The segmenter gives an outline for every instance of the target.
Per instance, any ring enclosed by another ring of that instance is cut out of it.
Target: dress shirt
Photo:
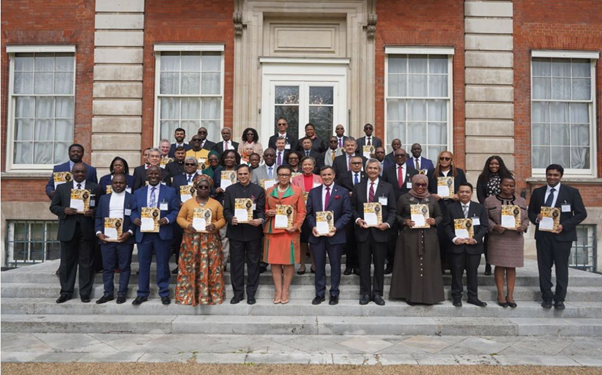
[[[559,183],[553,188],[555,189],[553,202],[551,207],[555,207],[558,198],[561,185],[561,183]],[[552,187],[548,185],[547,186],[546,192],[544,198],[544,202],[546,202],[549,195],[551,191]]]
[[[365,137],[366,143],[364,144],[368,145],[372,145],[372,136],[367,136]]]
[[[231,141],[223,141],[224,146],[223,147],[224,151],[228,150],[233,149],[232,144],[231,146]]]
[[[355,185],[361,182],[361,177],[360,173],[362,172],[352,172],[352,184]],[[357,182],[356,180],[357,177]]]
[[[344,145],[344,140],[343,138],[345,137],[337,137],[338,147],[343,147]]]
[[[109,206],[109,218],[119,218],[123,219],[125,195],[126,195],[125,191],[120,193],[112,192],[110,199]]]
[[[367,179],[366,202],[369,202],[369,193],[372,182],[374,183],[374,188],[373,186],[375,197],[375,202],[378,202],[378,198],[376,195],[376,191],[378,186],[379,180],[379,178],[375,179],[377,180],[372,181],[369,179]]]
[[[73,180],[73,189],[78,189],[78,184],[80,184],[81,187],[79,189],[85,189],[86,181],[87,180],[85,180],[80,183],[76,182],[77,181]]]
[[[195,174],[186,174],[186,177],[188,185],[192,185],[195,177],[196,177],[197,173],[193,173]]]
[[[331,201],[334,197],[332,196],[334,188],[335,183],[331,183],[331,185],[329,186],[323,185],[322,194],[322,204],[323,210],[327,210],[327,208],[325,204],[326,203],[325,201],[327,190],[326,188],[328,187],[330,188],[330,192],[331,196],[330,199]]]

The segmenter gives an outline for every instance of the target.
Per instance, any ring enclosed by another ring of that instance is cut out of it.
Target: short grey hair
[[[378,165],[379,171],[382,168],[381,163],[378,159],[374,158],[370,158],[366,163],[366,168],[369,164],[376,163]]]
[[[192,161],[196,165],[198,164],[197,159],[194,157],[190,156],[186,158],[185,161],[186,162]]]
[[[156,148],[150,148],[149,150],[149,154],[153,152],[159,152],[157,153],[161,154],[161,152],[159,148],[155,147]]]
[[[355,138],[351,137],[347,137],[344,142],[344,144],[349,143],[347,142],[352,142],[357,145],[357,142]]]

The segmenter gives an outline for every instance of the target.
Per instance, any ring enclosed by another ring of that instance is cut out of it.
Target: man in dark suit
[[[383,297],[384,291],[384,271],[389,231],[395,221],[396,211],[395,193],[392,185],[379,178],[380,170],[380,163],[375,159],[369,159],[366,166],[366,172],[368,179],[354,186],[352,199],[353,215],[355,226],[355,238],[359,245],[360,281],[360,304],[365,305],[372,301],[381,306],[385,304]],[[374,227],[370,227],[365,220],[364,204],[369,202],[381,203],[382,209],[382,222]],[[374,284],[371,283],[371,264],[373,260],[374,266]]]
[[[378,147],[383,145],[381,139],[372,135],[374,130],[373,125],[368,123],[364,125],[364,130],[365,136],[357,139],[357,152],[363,155],[363,146],[367,146],[372,145],[370,146]]]
[[[313,144],[311,138],[307,137],[305,137],[300,139],[298,143],[301,147],[299,151],[300,151],[303,156],[304,157],[308,156],[312,157],[316,160],[318,158],[320,154],[313,148]]]
[[[277,133],[269,138],[268,147],[277,150],[276,144],[276,140],[281,137],[285,139],[285,150],[289,151],[296,150],[297,146],[297,135],[287,132],[288,126],[287,120],[281,117],[277,121]]]
[[[146,170],[149,185],[135,190],[131,214],[131,220],[136,226],[135,237],[138,249],[139,267],[139,278],[137,296],[132,305],[139,305],[148,300],[150,277],[150,269],[153,253],[155,253],[157,269],[157,283],[159,287],[159,294],[163,305],[168,305],[172,302],[169,297],[169,286],[170,274],[168,265],[171,252],[171,244],[173,237],[173,229],[179,209],[179,204],[174,188],[160,184],[161,169],[157,165],[153,165]],[[141,216],[143,207],[155,207],[160,209],[159,233],[141,232],[142,223]]]
[[[335,135],[328,138],[328,149],[324,152],[319,155],[317,159],[317,165],[320,170],[324,166],[329,165],[327,166],[332,166],[336,157],[342,155],[342,148],[338,148],[338,139]]]
[[[339,288],[341,273],[341,259],[344,245],[347,241],[345,233],[345,227],[352,217],[352,209],[348,190],[334,183],[334,169],[329,166],[323,166],[320,171],[320,175],[323,184],[318,187],[311,189],[308,196],[306,217],[308,221],[308,226],[311,230],[308,241],[311,245],[312,252],[315,263],[315,283],[316,295],[312,302],[313,306],[325,301],[326,279],[326,254],[328,253],[331,269],[331,283],[329,305],[338,305],[339,297]],[[334,227],[326,234],[319,234],[316,222],[316,214],[321,211],[332,211]]]
[[[147,181],[147,171],[151,166],[155,166],[159,167],[161,159],[161,154],[160,150],[156,148],[149,149],[148,163],[135,168],[133,176],[134,178],[134,185],[132,189],[132,192],[140,188],[145,186]],[[171,184],[171,180],[168,172],[164,169],[158,168],[160,169],[161,181],[164,184],[169,186]]]
[[[339,124],[335,127],[335,131],[337,143],[337,147],[341,150],[344,146],[344,142],[348,137],[344,135],[345,133],[345,129],[343,125]]]
[[[184,162],[186,151],[184,147],[178,146],[175,151],[174,161],[170,162],[165,166],[165,170],[168,174],[171,180],[175,177],[184,173]]]
[[[395,164],[395,151],[400,148],[401,148],[402,144],[400,139],[396,138],[391,142],[391,144],[392,152],[388,153],[385,157],[385,160],[387,160],[392,163]]]
[[[395,193],[395,200],[398,201],[401,195],[408,193],[411,188],[411,180],[414,175],[418,173],[415,169],[409,168],[406,162],[407,154],[403,148],[400,148],[395,151],[396,163],[395,165],[386,169],[383,173],[383,180],[393,185]],[[385,269],[385,274],[391,274],[393,269],[394,259],[398,235],[398,228],[397,223],[394,223],[390,232],[391,235],[388,243],[387,260],[387,265]]]
[[[208,130],[204,127],[200,127],[197,132],[198,136],[200,139],[200,147],[203,149],[210,151],[216,146],[216,143],[211,141],[207,139],[208,135]]]
[[[385,170],[395,165],[395,163],[396,162],[387,160],[385,156],[386,152],[384,148],[385,147],[380,146],[375,148],[375,158],[380,162],[381,166],[381,177],[382,177],[384,170]]]
[[[333,165],[337,179],[347,171],[351,170],[351,158],[356,155],[361,157],[361,153],[357,153],[356,150],[357,147],[355,138],[349,137],[345,141],[344,146],[345,152],[340,156],[335,158]],[[366,159],[362,157],[363,161],[366,162]]]
[[[247,281],[246,292],[248,305],[256,304],[255,296],[259,281],[259,266],[262,247],[263,227],[265,216],[265,190],[256,184],[251,183],[251,177],[252,173],[250,167],[245,164],[237,166],[237,176],[238,182],[226,189],[224,200],[224,216],[228,224],[226,235],[230,241],[231,277],[233,292],[232,304],[236,304],[243,300],[245,291],[244,273],[245,263],[247,268]],[[253,200],[253,219],[248,223],[239,223],[235,213],[235,198],[249,198]]]
[[[529,218],[532,223],[536,225],[535,235],[540,284],[543,301],[541,305],[547,309],[551,308],[553,299],[555,309],[561,310],[565,308],[564,301],[566,297],[569,275],[568,265],[572,243],[577,240],[576,226],[586,219],[587,213],[578,189],[560,183],[564,172],[564,167],[553,163],[546,168],[546,175],[547,185],[535,189],[532,194],[528,210]],[[555,231],[549,232],[539,230],[543,218],[541,212],[542,206],[551,207],[557,207],[560,211],[559,225]],[[553,284],[551,278],[551,267],[555,265],[556,275],[556,288],[554,294],[552,290]]]
[[[459,200],[449,205],[444,225],[447,236],[452,243],[447,249],[451,257],[451,269],[452,277],[451,292],[453,305],[460,308],[463,291],[462,278],[466,269],[467,289],[467,303],[482,307],[486,307],[486,303],[478,299],[477,272],[484,249],[483,240],[488,228],[488,216],[486,210],[481,204],[471,201],[473,193],[473,186],[467,182],[460,184],[457,193]],[[455,233],[454,219],[465,219],[472,218],[473,238],[460,237]]]
[[[226,150],[232,149],[238,152],[239,143],[232,141],[232,131],[229,127],[225,127],[221,130],[222,142],[217,142],[213,149],[214,151],[218,152],[221,158],[222,153]]]
[[[177,139],[175,143],[171,144],[170,149],[168,155],[170,157],[175,157],[175,153],[176,147],[184,147],[185,151],[192,149],[190,145],[184,142],[185,136],[186,138],[186,133],[185,129],[181,128],[177,128],[174,132],[174,138]]]
[[[96,234],[99,240],[102,254],[104,292],[102,297],[95,302],[99,305],[114,299],[114,274],[116,264],[120,270],[119,285],[117,296],[117,304],[125,303],[131,272],[131,264],[134,241],[133,235],[135,228],[130,219],[133,196],[125,191],[126,185],[125,174],[114,174],[112,181],[112,194],[101,196],[97,210],[95,222]],[[105,218],[123,218],[121,225],[122,234],[116,238],[109,238],[117,242],[107,241],[109,237],[105,231]]]
[[[305,125],[305,132],[306,134],[304,138],[308,138],[312,143],[310,149],[314,151],[316,155],[318,155],[326,150],[327,148],[326,144],[323,139],[318,136],[315,131],[315,125],[309,123]],[[305,153],[306,149],[301,143],[301,138],[297,145],[297,151],[301,151]]]
[[[82,159],[84,154],[84,148],[79,144],[71,144],[68,149],[69,157],[69,161],[62,164],[56,165],[53,168],[53,173],[50,177],[45,189],[46,194],[51,200],[55,193],[56,188],[54,180],[54,173],[59,172],[70,172],[75,164],[82,163]],[[93,167],[84,163],[83,163],[87,170],[86,181],[96,184],[98,183],[96,169]]]
[[[59,275],[61,287],[60,296],[55,302],[63,303],[72,298],[79,265],[79,291],[81,302],[90,302],[94,278],[94,271],[93,267],[94,261],[95,242],[94,217],[96,204],[102,192],[99,185],[86,180],[87,172],[86,166],[82,162],[74,164],[72,171],[73,181],[59,185],[53,195],[49,210],[59,218],[58,240],[61,244],[61,257]],[[78,212],[71,200],[71,189],[84,189],[88,191],[90,202],[89,207],[83,214]]]
[[[423,171],[427,172],[435,168],[433,162],[429,159],[425,158],[421,156],[422,148],[419,143],[414,143],[411,148],[412,156],[407,162],[410,167],[415,169],[419,171]]]
[[[287,144],[285,139],[281,137],[276,140],[275,159],[274,157],[275,166],[276,168],[280,166],[281,165],[285,165],[287,164],[288,156],[292,151],[286,149]]]

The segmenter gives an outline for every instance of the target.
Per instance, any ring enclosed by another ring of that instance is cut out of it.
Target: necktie
[[[156,195],[155,197],[156,186],[153,186],[151,189],[151,193],[150,202],[149,206],[152,207],[156,207]]]
[[[355,185],[359,183],[358,173],[355,173],[354,184]]]
[[[464,205],[463,203],[462,207],[465,219],[466,218],[468,217],[468,213],[469,207],[468,205]]]
[[[371,137],[367,137],[367,145],[371,145]]]
[[[81,183],[78,183],[77,185],[77,189],[81,189]]]
[[[336,152],[334,149],[332,152],[332,160],[333,162],[336,156]]]
[[[278,154],[277,161],[277,165],[281,165],[282,163],[281,155],[281,151],[279,151]]]
[[[381,163],[381,170],[379,175],[382,176],[384,169],[384,159]]]
[[[374,193],[375,195],[374,188],[374,182],[372,182],[370,183],[369,196],[369,202],[374,202]]]
[[[326,192],[324,204],[324,209],[327,209],[329,203],[330,197],[330,187],[326,187]]]
[[[224,150],[229,150],[229,142],[225,141],[224,144]]]
[[[272,167],[268,167],[268,174],[270,179],[273,179],[273,169]]]
[[[554,194],[556,190],[555,188],[552,188],[545,202],[544,206],[548,207],[552,207],[554,199]]]
[[[403,169],[400,165],[398,168],[398,187],[401,189],[403,185]]]
[[[306,156],[309,156],[309,152],[307,149],[305,152]]]
[[[420,162],[419,160],[421,159],[417,158],[416,157],[415,167],[416,165],[416,170],[420,170]]]
[[[338,147],[342,147],[342,138],[339,138],[338,141]]]

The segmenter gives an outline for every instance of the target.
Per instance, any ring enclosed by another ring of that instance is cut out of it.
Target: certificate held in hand
[[[316,230],[320,236],[328,235],[334,227],[334,211],[317,211],[316,214]]]
[[[195,188],[191,185],[182,185],[181,187],[180,185],[180,190],[181,202],[185,202],[193,197],[195,193]]]
[[[238,223],[249,223],[253,218],[253,203],[252,199],[248,198],[235,198],[235,215],[234,215],[237,219]]]
[[[430,217],[429,213],[429,209],[428,205],[422,204],[414,204],[410,205],[411,213],[411,220],[414,221],[414,225],[411,229],[421,229],[430,228],[430,225],[425,222]]]
[[[117,242],[119,237],[122,235],[123,227],[123,219],[119,218],[104,218],[104,233],[108,238],[103,239],[107,242]]]
[[[541,209],[542,219],[539,223],[539,230],[548,232],[557,231],[559,223],[560,217],[560,209],[553,207],[547,207],[543,206]]]
[[[158,233],[159,231],[160,210],[156,207],[143,207],[141,210],[141,232]]]
[[[292,205],[277,205],[276,208],[275,224],[274,225],[275,229],[284,229],[289,228],[293,226],[293,222],[294,208]]]
[[[369,227],[376,227],[382,223],[382,207],[381,203],[374,202],[370,203],[364,203],[364,220]]]
[[[236,183],[237,182],[236,171],[222,171],[221,174],[221,178],[220,187],[225,190],[228,187]]]
[[[64,183],[69,183],[73,181],[72,174],[69,172],[53,172],[53,177],[55,188]]]
[[[452,177],[438,177],[437,180],[437,195],[438,195],[442,198],[446,199],[447,198],[451,198],[454,194],[454,178]]]
[[[192,225],[196,232],[202,232],[206,233],[206,226],[212,223],[212,213],[211,209],[207,208],[197,207],[199,208],[194,208],[193,215],[193,220]]]
[[[507,229],[511,230],[515,230],[520,227],[521,211],[520,207],[516,205],[502,205],[501,210],[501,226]]]
[[[474,230],[472,220],[473,219],[467,218],[463,219],[454,219],[455,236],[459,238],[474,238]]]
[[[76,209],[78,213],[82,214],[89,209],[90,205],[90,200],[91,194],[89,190],[83,189],[71,189],[70,207]]]
[[[375,152],[375,149],[373,145],[364,145],[362,149],[362,154],[366,159],[370,159],[372,154],[373,156]]]

